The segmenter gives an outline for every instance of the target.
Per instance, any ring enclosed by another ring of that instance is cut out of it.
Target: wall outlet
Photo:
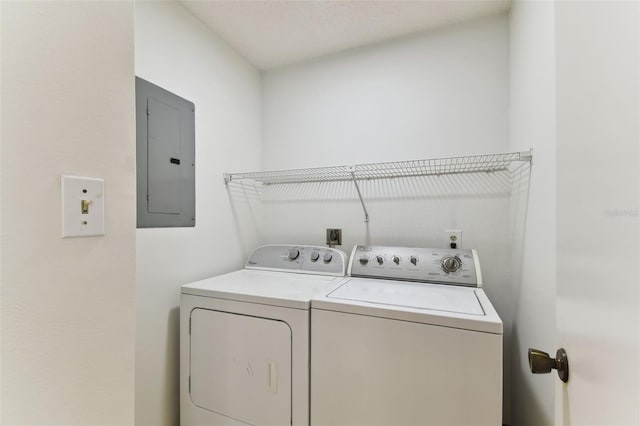
[[[342,245],[342,229],[336,228],[327,228],[326,231],[326,244],[331,247],[332,246],[338,245],[338,246]]]
[[[446,248],[458,249],[462,248],[462,230],[445,230],[446,238]]]

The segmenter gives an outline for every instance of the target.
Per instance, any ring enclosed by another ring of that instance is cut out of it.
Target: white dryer
[[[472,250],[458,250],[364,246],[355,246],[351,256],[348,275],[339,287],[312,301],[311,425],[333,426],[502,425],[502,322],[481,287],[482,280],[477,253]]]
[[[326,294],[336,287],[345,274],[346,256],[342,251],[324,247],[272,245],[258,248],[249,256],[244,269],[185,285],[181,287],[180,358],[181,426],[224,425],[309,425],[310,301],[313,297]]]

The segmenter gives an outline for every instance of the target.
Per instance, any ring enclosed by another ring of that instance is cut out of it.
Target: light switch
[[[80,177],[63,175],[61,183],[62,188],[61,192],[62,196],[62,237],[74,237],[97,236],[105,234],[104,191],[104,180],[97,178]]]

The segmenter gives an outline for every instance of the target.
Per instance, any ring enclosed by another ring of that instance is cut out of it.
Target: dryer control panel
[[[432,248],[418,248],[358,245],[353,248],[349,264],[348,275],[353,276],[390,279],[478,287],[482,287],[482,279],[478,257],[475,250]]]
[[[345,253],[339,250],[327,247],[294,245],[269,245],[256,248],[249,257],[245,265],[245,269],[254,269],[323,275],[340,276],[344,276],[346,271],[346,257]]]

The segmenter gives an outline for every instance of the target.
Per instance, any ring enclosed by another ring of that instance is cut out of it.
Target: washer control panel
[[[418,248],[356,245],[353,250],[350,258],[348,275],[353,276],[391,279],[479,287],[483,286],[478,258],[475,250],[450,249],[438,248]]]
[[[295,245],[270,245],[259,247],[252,252],[245,265],[245,269],[254,269],[316,274],[323,275],[344,276],[346,269],[346,257],[345,253],[339,250],[326,247]]]

